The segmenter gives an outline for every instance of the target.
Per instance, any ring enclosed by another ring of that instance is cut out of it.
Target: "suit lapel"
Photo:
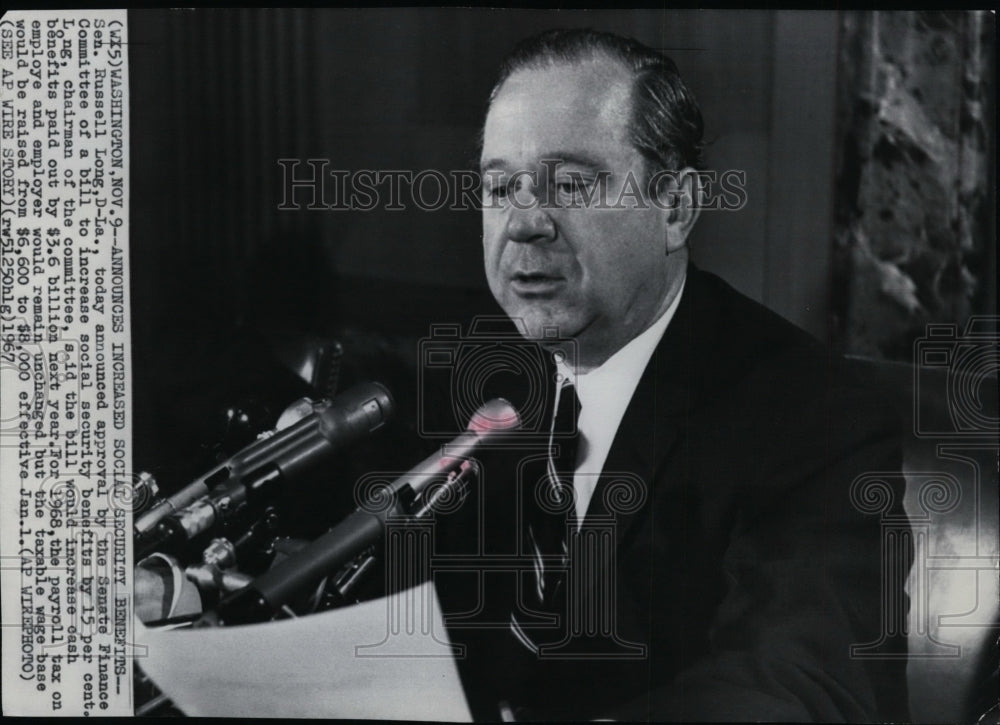
[[[682,298],[674,317],[656,348],[642,375],[615,436],[601,476],[586,514],[585,523],[613,517],[617,521],[616,540],[619,552],[627,533],[650,509],[654,484],[687,425],[697,401],[702,368],[707,362],[706,334],[715,327],[710,302],[705,297],[699,271],[692,265],[689,270]],[[625,481],[627,488],[621,489],[618,481]],[[637,494],[641,499],[635,499],[627,493]]]

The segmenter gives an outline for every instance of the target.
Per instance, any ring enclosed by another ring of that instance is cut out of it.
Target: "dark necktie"
[[[580,405],[574,386],[564,379],[556,392],[558,396],[549,425],[547,455],[534,461],[524,469],[523,527],[525,550],[532,558],[534,587],[524,602],[532,609],[559,615],[564,608],[565,577],[568,561],[568,534],[570,526],[575,526],[575,511],[573,485],[578,436],[576,426]],[[525,622],[512,610],[511,617],[511,630],[518,641],[530,651],[537,652],[538,646]],[[549,630],[546,640],[553,635]]]
[[[580,406],[574,386],[567,381],[563,381],[561,388],[557,390],[558,399],[549,434],[546,466],[528,508],[526,527],[528,543],[533,556],[538,604],[545,610],[558,610],[557,602],[564,581],[568,555],[568,528],[575,525],[573,474],[575,470],[578,437],[576,427]]]

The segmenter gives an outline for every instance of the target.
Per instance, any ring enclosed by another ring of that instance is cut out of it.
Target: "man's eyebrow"
[[[480,162],[480,171],[481,173],[488,169],[499,168],[506,168],[506,163],[503,159],[497,158],[490,159]]]
[[[569,151],[553,151],[541,157],[541,164],[563,164],[587,167],[596,170],[602,168],[603,164],[598,160],[585,154]],[[480,162],[480,172],[484,172],[488,169],[508,169],[508,162],[500,158],[493,158]]]
[[[544,161],[551,161],[569,165],[588,167],[595,170],[600,169],[604,164],[599,160],[588,155],[570,151],[556,151],[542,157]]]

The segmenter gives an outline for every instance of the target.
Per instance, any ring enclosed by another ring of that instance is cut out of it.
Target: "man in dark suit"
[[[483,134],[484,258],[491,291],[525,336],[553,355],[545,382],[553,400],[542,456],[508,451],[485,457],[486,484],[469,508],[484,515],[450,523],[439,552],[468,551],[525,563],[521,570],[483,570],[472,578],[442,573],[436,581],[452,639],[466,647],[459,665],[474,714],[484,719],[505,713],[521,719],[906,720],[905,651],[884,636],[890,607],[906,607],[901,585],[910,562],[905,544],[894,576],[884,560],[880,518],[864,511],[872,493],[851,485],[864,473],[898,469],[901,459],[894,418],[813,338],[689,263],[686,241],[697,216],[702,116],[671,61],[634,41],[590,31],[553,31],[521,43],[504,65],[492,96]],[[880,642],[882,658],[855,657],[851,648]],[[883,491],[890,514],[902,515],[901,491]],[[576,436],[559,436],[566,411]]]

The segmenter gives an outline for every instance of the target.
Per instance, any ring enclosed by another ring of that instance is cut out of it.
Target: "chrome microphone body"
[[[190,540],[236,512],[246,504],[269,495],[273,489],[295,478],[336,451],[376,431],[392,418],[394,405],[390,392],[381,383],[362,383],[329,401],[312,404],[313,411],[287,427],[255,441],[206,474],[143,514],[135,523],[140,553]]]

